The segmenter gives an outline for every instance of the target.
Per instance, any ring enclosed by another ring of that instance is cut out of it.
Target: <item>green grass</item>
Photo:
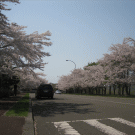
[[[103,95],[95,95],[97,94],[91,95],[87,94],[75,93],[63,93],[65,94],[72,95],[76,95],[89,96],[95,96],[106,97],[110,97],[123,98],[135,98],[135,95],[126,96],[118,95],[112,95],[114,94],[110,95],[109,94]]]
[[[27,93],[24,97],[13,106],[5,115],[8,116],[22,116],[27,117],[29,109],[29,93]]]

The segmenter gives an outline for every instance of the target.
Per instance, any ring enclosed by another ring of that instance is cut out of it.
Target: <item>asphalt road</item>
[[[112,135],[135,135],[135,99],[125,98],[102,97],[101,97],[73,95],[67,95],[63,94],[59,95],[58,94],[54,94],[54,99],[42,98],[44,99],[35,99],[35,95],[33,92],[32,97],[32,106],[33,110],[34,118],[36,122],[37,132],[38,135],[107,135],[105,134]]]

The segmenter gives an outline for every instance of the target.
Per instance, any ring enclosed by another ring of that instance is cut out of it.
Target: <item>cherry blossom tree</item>
[[[95,67],[93,66],[94,67],[90,67],[92,68],[88,67],[89,68],[91,69],[84,70],[80,68],[81,69],[76,69],[72,71],[70,75],[66,76],[68,77],[66,78],[67,77],[61,78],[58,83],[59,88],[61,84],[61,87],[63,84],[63,88],[65,85],[66,89],[68,89],[72,88],[76,90],[77,88],[77,92],[80,88],[82,94],[82,92],[83,88],[86,94],[86,89],[92,87],[90,88],[99,87],[101,84],[102,79],[103,81],[102,77],[103,77],[102,71],[103,73],[103,68],[101,71],[100,67],[101,68],[103,67],[99,66],[96,69],[96,65]],[[67,80],[69,80],[68,82],[67,84]],[[98,78],[98,80],[95,79]],[[62,87],[61,88],[62,90]]]
[[[50,46],[51,44],[51,42],[42,42],[43,39],[50,40],[49,38],[46,38],[46,36],[51,36],[51,33],[48,31],[40,35],[38,35],[38,32],[26,36],[26,35],[21,34],[21,30],[20,32],[19,30],[20,34],[13,28],[20,27],[18,26],[14,26],[14,24],[11,25],[12,30],[11,32],[13,36],[15,31],[16,35],[16,37],[11,36],[9,40],[9,36],[7,39],[8,34],[5,36],[1,34],[0,36],[0,40],[4,42],[0,46],[0,52],[1,62],[0,62],[2,66],[0,68],[1,68],[1,72],[12,72],[15,67],[16,72],[18,68],[22,68],[26,67],[30,70],[33,70],[37,68],[42,70],[43,69],[45,64],[48,64],[43,62],[42,58],[45,56],[50,56],[50,54],[43,51],[42,52],[43,47],[42,45]],[[13,30],[13,34],[12,32]]]
[[[31,84],[27,81],[33,78],[34,79],[35,77],[38,78],[38,75],[33,71],[36,69],[44,70],[43,69],[46,63],[43,62],[43,58],[46,56],[51,56],[48,52],[44,52],[44,47],[42,46],[51,46],[52,44],[51,42],[47,42],[51,39],[46,37],[51,35],[52,34],[48,31],[41,34],[37,34],[39,33],[37,31],[31,34],[27,35],[23,29],[28,27],[24,26],[19,26],[18,24],[14,23],[9,24],[7,17],[2,13],[1,12],[3,10],[10,10],[12,9],[7,9],[5,8],[6,4],[2,3],[7,1],[10,2],[15,2],[19,4],[19,0],[0,0],[0,72],[1,76],[3,74],[8,74],[9,76],[18,75],[22,81],[23,83],[23,79],[27,80],[24,84],[26,87],[25,83]],[[47,40],[48,41],[43,41],[43,40]],[[37,81],[37,79],[34,80]]]
[[[129,94],[127,88],[128,86],[131,82],[134,77],[135,76],[129,76],[129,71],[134,71],[135,55],[135,47],[133,46],[129,46],[129,44],[128,44],[122,43],[124,44],[118,44],[114,45],[109,48],[112,52],[111,54],[104,54],[104,58],[100,60],[99,59],[99,63],[103,66],[106,73],[106,75],[109,79],[107,80],[107,84],[118,84],[119,87],[125,86],[126,88],[126,92],[127,96]]]
[[[21,78],[20,76],[20,81],[19,85],[21,89],[28,89],[28,90],[37,88],[41,83],[43,83],[47,84],[49,82],[45,79],[44,79],[41,77],[39,76],[46,76],[42,73],[36,73],[37,76],[35,77],[32,75],[31,74],[27,75],[22,74]]]
[[[86,70],[86,66],[87,67],[95,65],[98,65],[100,63],[96,62],[90,62],[92,63],[88,63],[88,65],[83,67],[84,70]]]
[[[28,67],[33,70],[37,68],[42,69],[44,68],[45,62],[44,64],[42,58],[46,56],[50,56],[50,54],[43,51],[42,50],[44,49],[43,46],[51,46],[52,43],[50,42],[44,42],[41,40],[51,40],[45,36],[51,36],[51,33],[48,31],[39,35],[37,31],[29,35],[26,35],[25,31],[20,31],[23,30],[23,29],[28,27],[24,26],[20,26],[15,23],[7,24],[5,27],[5,21],[8,19],[1,13],[0,27],[1,31],[0,36],[0,40],[1,44],[0,45],[0,49],[1,65],[4,65],[2,66],[1,67],[1,72],[5,70],[4,69],[8,70],[4,67],[8,65],[9,65],[13,67],[14,68],[19,68]],[[8,10],[4,8],[5,4],[0,3],[1,5],[1,10]],[[8,68],[10,66],[6,67]],[[10,1],[13,2],[12,0]],[[17,0],[16,1],[17,3]]]
[[[105,75],[103,67],[97,64],[95,66],[95,64],[91,66],[86,67],[88,66],[85,66],[84,68],[87,72],[85,78],[87,81],[86,80],[85,85],[86,85],[90,88],[90,92],[92,88],[92,92],[93,94],[93,89],[96,89],[96,93],[97,93],[97,89],[99,89],[99,92],[98,92],[100,95],[100,88],[103,88],[105,83],[104,79],[105,77]]]
[[[64,76],[61,76],[58,82],[58,89],[65,91],[70,88],[69,83],[69,77],[65,75],[66,76],[62,75]]]
[[[59,89],[64,90],[74,89],[78,87],[79,87],[78,76],[78,70],[81,71],[78,69],[74,69],[76,70],[73,70],[71,74],[66,76],[65,74],[65,76],[61,76],[58,82],[58,87]]]
[[[80,89],[82,94],[82,91],[85,87],[84,81],[82,81],[84,78],[84,74],[85,76],[84,71],[84,70],[80,68],[76,69],[74,69],[71,73],[72,81],[72,85],[70,85],[74,88],[74,92],[76,89],[78,91],[80,87]]]

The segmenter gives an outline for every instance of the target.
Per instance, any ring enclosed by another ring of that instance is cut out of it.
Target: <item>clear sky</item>
[[[2,12],[9,18],[10,22],[14,22],[20,25],[27,26],[25,30],[27,34],[33,33],[34,31],[38,31],[39,34],[46,32],[48,29],[52,34],[50,40],[53,44],[49,47],[44,47],[44,52],[49,52],[51,56],[47,57],[44,57],[44,61],[46,64],[43,73],[47,75],[45,78],[50,82],[54,83],[58,83],[59,76],[66,75],[70,74],[75,67],[74,61],[76,64],[76,68],[82,68],[88,64],[88,62],[97,62],[98,59],[102,58],[104,53],[110,53],[108,50],[112,43],[113,44],[122,43],[124,37],[130,37],[135,39],[135,0],[100,0],[96,1],[90,0],[37,0],[20,0],[21,4],[17,4],[10,2],[4,2],[8,5],[7,8],[11,8],[11,10]],[[37,70],[35,72],[41,72],[43,71]],[[67,60],[72,60],[73,62]]]

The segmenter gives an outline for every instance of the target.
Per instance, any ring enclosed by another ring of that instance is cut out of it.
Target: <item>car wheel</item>
[[[53,96],[51,96],[51,99],[53,99]]]
[[[7,94],[6,97],[9,98],[9,96],[11,95]]]
[[[40,99],[42,97],[38,96],[37,95],[37,99]]]

